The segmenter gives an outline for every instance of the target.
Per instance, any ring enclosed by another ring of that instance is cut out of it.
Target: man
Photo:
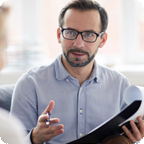
[[[107,28],[108,20],[106,11],[96,2],[89,0],[77,0],[70,3],[62,9],[59,18],[59,27],[57,30],[57,38],[62,47],[62,54],[50,65],[46,65],[34,68],[20,78],[16,86],[13,97],[12,109],[12,113],[16,115],[25,125],[28,133],[27,137],[30,139],[32,144],[40,144],[44,143],[51,144],[63,144],[84,136],[91,130],[122,110],[126,105],[123,98],[123,92],[130,84],[124,76],[114,71],[102,66],[98,65],[94,59],[94,58],[97,53],[98,49],[103,47],[107,39],[107,33],[105,32]],[[125,127],[123,128],[129,139],[123,136],[108,138],[104,142],[105,144],[108,142],[115,143],[115,140],[125,143],[131,143],[141,139],[144,135],[144,125],[141,117],[139,117],[140,131],[132,120],[131,124],[133,132],[132,133]],[[47,112],[52,115],[48,125],[45,123],[50,117]]]

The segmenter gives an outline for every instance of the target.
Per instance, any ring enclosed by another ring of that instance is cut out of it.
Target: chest
[[[79,123],[77,122],[81,119],[85,120],[82,122],[87,125],[92,125],[92,127],[94,127],[100,124],[106,120],[120,111],[120,97],[118,92],[114,91],[111,89],[104,89],[98,84],[93,84],[79,87],[71,83],[64,82],[61,87],[61,84],[49,85],[46,87],[41,87],[38,92],[37,90],[38,106],[38,114],[39,116],[48,105],[51,99],[55,101],[55,106],[52,112],[52,117],[55,117],[60,118],[60,121],[67,124],[66,120],[67,121],[72,124],[75,123]]]

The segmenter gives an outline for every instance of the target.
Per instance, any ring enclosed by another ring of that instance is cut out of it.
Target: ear
[[[102,40],[99,46],[99,48],[102,48],[103,47],[107,40],[107,33],[104,33],[103,37],[102,35]]]
[[[61,29],[59,28],[57,28],[57,38],[59,43],[61,43]]]

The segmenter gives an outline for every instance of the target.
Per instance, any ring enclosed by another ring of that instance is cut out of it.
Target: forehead
[[[89,30],[93,30],[97,32],[101,32],[101,28],[100,30],[101,24],[100,15],[98,11],[96,10],[92,10],[82,11],[74,9],[70,9],[66,11],[64,18],[64,22],[63,27],[66,28],[71,28],[81,31]]]

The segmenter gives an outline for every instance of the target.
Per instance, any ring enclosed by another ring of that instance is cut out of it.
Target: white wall
[[[137,64],[133,65],[118,65],[113,68],[115,69],[123,74],[127,77],[131,84],[132,85],[137,85],[144,86],[144,64]]]
[[[14,72],[7,72],[3,71],[1,72],[0,73],[0,85],[11,84],[12,84],[16,83],[19,78],[24,72],[21,71],[17,72],[12,71]]]

